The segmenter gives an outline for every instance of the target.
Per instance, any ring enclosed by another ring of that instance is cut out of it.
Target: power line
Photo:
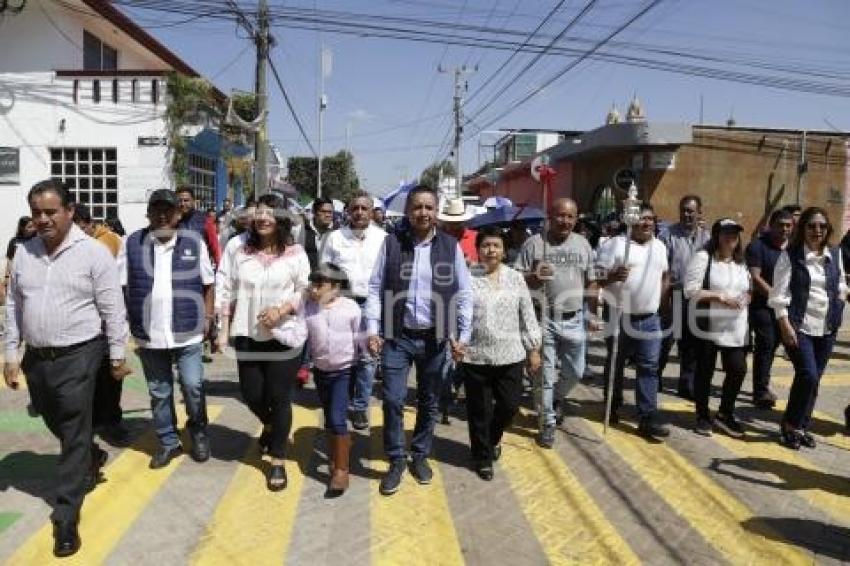
[[[632,24],[654,8],[664,0],[652,0],[652,1],[586,52],[542,84],[526,95],[512,104],[502,112],[479,128],[480,131],[488,127],[503,117],[509,114],[538,94],[544,89],[567,73],[598,50],[614,37],[618,35],[626,29]],[[477,114],[471,118],[474,119],[479,116]]]
[[[526,38],[496,70],[467,98],[467,103],[471,102],[477,95],[481,93],[504,68],[521,52],[523,48],[527,46],[531,40],[560,9],[567,0],[560,0],[541,21],[538,25]]]
[[[268,62],[274,78],[284,98],[286,104],[304,140],[314,156],[318,158],[318,154],[309,139],[299,116],[295,110],[292,104],[288,94],[281,80],[277,70],[272,60],[269,58]]]
[[[546,47],[538,53],[506,84],[475,112],[471,119],[478,117],[491,106],[506,92],[546,54],[550,51],[557,42],[571,29],[591,10],[598,0],[589,0],[578,14],[574,16],[558,35],[554,37]]]

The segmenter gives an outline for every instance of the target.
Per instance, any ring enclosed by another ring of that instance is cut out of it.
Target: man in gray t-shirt
[[[584,237],[573,231],[577,218],[577,206],[571,199],[558,199],[553,204],[549,214],[550,224],[545,243],[541,235],[532,236],[523,244],[514,267],[525,274],[526,281],[532,291],[544,291],[541,307],[545,320],[543,327],[543,364],[542,379],[535,380],[535,397],[539,423],[538,443],[545,448],[553,447],[556,421],[555,405],[559,404],[584,373],[585,366],[586,336],[583,310],[585,290],[588,286],[594,287],[592,248]],[[556,360],[560,360],[560,376],[556,378]]]

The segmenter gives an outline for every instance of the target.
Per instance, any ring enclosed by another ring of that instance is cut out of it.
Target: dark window
[[[84,30],[84,70],[101,70],[102,57],[101,56],[102,43],[98,38]]]
[[[101,99],[100,84],[100,80],[94,80],[92,84],[92,98],[95,103],[100,103]]]
[[[94,35],[84,30],[84,70],[116,70],[118,67],[118,53],[116,49],[104,43]]]
[[[159,100],[159,83],[156,79],[151,82],[151,99],[154,104],[158,104]]]
[[[118,56],[117,50],[103,43],[102,50],[102,70],[117,70]]]
[[[117,103],[119,99],[119,82],[117,79],[113,79],[112,84],[112,99],[113,103]]]
[[[131,85],[131,102],[135,103],[139,102],[139,85],[137,79],[133,79]]]
[[[79,99],[79,81],[80,80],[76,79],[73,82],[73,100],[75,104],[78,103]]]

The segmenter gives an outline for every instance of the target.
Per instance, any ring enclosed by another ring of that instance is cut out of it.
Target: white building
[[[60,178],[67,183],[78,202],[88,204],[95,218],[119,217],[128,233],[145,225],[146,197],[153,189],[174,187],[167,163],[166,128],[164,119],[167,72],[174,71],[197,77],[197,72],[105,0],[27,0],[19,12],[11,9],[20,2],[0,2],[0,193],[0,242],[12,237],[18,216],[29,214],[25,194],[34,183],[50,177]],[[198,156],[189,156],[191,182],[207,207],[224,198],[215,188],[227,187],[226,172],[215,160]]]

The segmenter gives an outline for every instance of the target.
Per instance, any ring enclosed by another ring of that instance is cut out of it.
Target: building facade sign
[[[649,155],[649,170],[670,170],[675,169],[676,155],[675,151],[663,151],[661,152],[651,152]]]
[[[0,184],[11,184],[15,185],[19,184],[20,168],[20,156],[19,149],[14,147],[0,147]]]

